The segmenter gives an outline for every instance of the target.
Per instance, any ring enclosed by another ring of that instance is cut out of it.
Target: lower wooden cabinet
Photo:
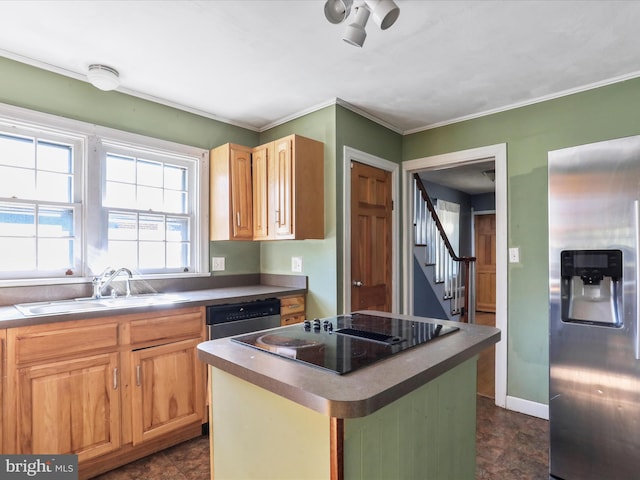
[[[281,326],[289,325],[303,322],[306,318],[305,295],[294,295],[296,296],[281,297]]]
[[[201,425],[204,420],[205,384],[205,369],[197,357],[197,345],[205,339],[204,306],[57,323],[7,329],[0,337],[0,348],[6,350],[5,384],[13,388],[0,390],[0,399],[5,402],[2,426],[2,452],[9,454],[78,454],[79,478],[89,478],[146,455],[201,434]]]
[[[201,340],[197,338],[139,350],[132,352],[133,369],[131,382],[134,386],[132,394],[133,406],[132,422],[133,426],[133,445],[170,433],[176,429],[202,420],[204,408],[203,381],[204,369],[196,354],[196,347]]]
[[[21,368],[17,370],[17,405],[16,426],[18,443],[16,453],[46,453],[77,454],[79,462],[114,451],[120,447],[120,396],[118,368],[118,353],[115,352]]]

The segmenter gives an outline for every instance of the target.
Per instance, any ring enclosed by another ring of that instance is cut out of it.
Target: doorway
[[[506,144],[495,145],[417,159],[403,162],[403,231],[412,233],[405,236],[403,247],[403,265],[411,265],[413,261],[413,198],[412,194],[413,182],[413,174],[428,169],[433,170],[456,167],[493,159],[495,166],[495,202],[496,248],[495,319],[496,327],[501,330],[501,339],[495,349],[495,404],[506,408],[507,394],[507,340],[508,336],[507,305],[507,184],[506,157]],[[411,288],[405,288],[403,297],[404,311],[409,314],[413,313],[413,292]],[[405,268],[403,277],[405,285],[414,285],[413,268]]]
[[[474,212],[473,219],[473,254],[476,258],[475,282],[476,288],[476,303],[475,324],[496,327],[496,226],[495,222],[496,218],[495,212],[488,213],[484,212]],[[479,354],[477,369],[477,393],[486,397],[495,398],[495,346],[493,345]]]

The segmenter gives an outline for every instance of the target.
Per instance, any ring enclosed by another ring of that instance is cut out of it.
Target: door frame
[[[413,245],[414,241],[413,220],[413,174],[423,170],[449,168],[493,158],[495,165],[496,229],[496,327],[501,330],[501,339],[496,345],[495,380],[495,404],[501,407],[506,407],[507,399],[507,352],[508,334],[507,261],[508,257],[507,236],[507,143],[493,145],[410,160],[402,162],[403,214],[403,231],[407,232],[403,244],[403,264],[408,268],[404,268],[403,283],[406,287],[403,293],[404,313],[413,314],[413,267]]]
[[[399,164],[392,162],[345,145],[343,149],[343,170],[344,174],[343,185],[343,313],[351,313],[351,187],[351,162],[354,161],[381,169],[391,173],[391,193],[393,205],[392,212],[392,248],[391,260],[392,264],[391,293],[392,297],[391,308],[391,313],[399,313],[399,296],[400,287],[398,279],[399,249],[399,235],[400,231],[398,210],[399,182]]]

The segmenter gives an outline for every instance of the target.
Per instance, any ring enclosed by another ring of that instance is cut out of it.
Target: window
[[[436,206],[437,214],[453,249],[456,255],[460,255],[459,246],[460,226],[460,204],[439,199],[436,202]]]
[[[193,274],[208,272],[208,155],[205,150],[118,131],[0,104],[0,265],[0,281],[46,278],[92,277],[108,267],[126,267],[138,274]],[[2,117],[8,111],[12,116]]]
[[[195,169],[194,162],[177,157],[168,157],[104,144],[104,180],[102,207],[108,223],[106,248],[111,265],[128,265],[141,272],[188,272],[193,270],[193,259],[191,253],[192,226],[197,222],[193,200]]]
[[[30,132],[13,129],[12,133],[0,132],[0,251],[4,253],[0,268],[0,275],[27,276],[56,276],[73,275],[79,273],[81,245],[79,240],[81,181],[79,157],[82,143],[80,139],[45,133],[37,136]]]

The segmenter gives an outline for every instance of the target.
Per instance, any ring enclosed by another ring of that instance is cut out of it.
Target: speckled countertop
[[[57,322],[70,320],[85,319],[158,310],[164,310],[172,308],[232,303],[250,301],[274,297],[307,293],[306,288],[271,285],[246,285],[198,290],[175,292],[181,299],[180,301],[161,305],[131,307],[80,312],[32,316],[26,316],[13,306],[6,306],[0,307],[0,328],[7,328]]]
[[[428,319],[429,322],[457,326],[461,330],[434,341],[411,349],[345,375],[339,375],[232,342],[227,338],[203,342],[198,347],[199,358],[217,368],[325,415],[340,418],[353,418],[366,416],[389,404],[476,355],[500,340],[500,332],[497,328],[448,321]],[[379,312],[365,312],[380,316],[397,317],[417,321],[425,321],[425,318]]]

